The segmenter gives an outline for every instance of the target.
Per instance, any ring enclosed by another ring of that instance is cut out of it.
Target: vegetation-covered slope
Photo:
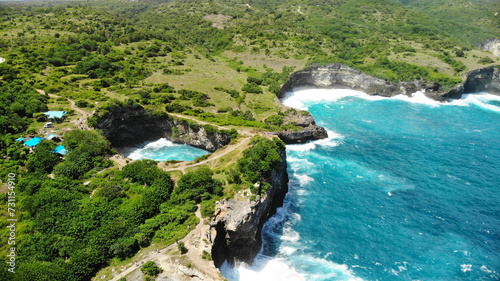
[[[282,143],[256,138],[251,143],[252,149],[232,154],[214,171],[207,169],[172,176],[157,167],[153,161],[137,161],[119,169],[108,157],[116,152],[98,132],[74,130],[85,126],[80,119],[95,114],[86,124],[93,126],[97,117],[113,107],[140,105],[154,112],[168,112],[213,124],[236,129],[270,131],[297,128],[291,124],[283,124],[284,115],[289,114],[275,96],[290,73],[311,64],[341,62],[378,77],[392,81],[422,79],[449,88],[460,82],[467,70],[497,63],[497,58],[474,47],[486,39],[500,36],[498,1],[461,1],[331,0],[235,1],[231,0],[147,1],[96,0],[96,1],[0,4],[0,57],[7,59],[0,66],[0,128],[1,180],[5,183],[9,172],[17,175],[17,244],[18,280],[86,280],[112,261],[126,260],[152,242],[167,244],[185,235],[187,225],[196,225],[196,203],[201,203],[203,213],[208,216],[219,196],[233,196],[239,190],[249,190],[251,199],[265,191],[266,185],[257,190],[254,181],[264,181],[277,158],[268,152],[281,148]],[[54,132],[65,133],[63,144],[68,148],[68,154],[62,159],[51,152],[57,143],[44,140],[32,154],[15,138],[30,135],[47,136],[41,130],[46,119],[42,112],[49,109],[70,111],[68,119],[55,121]],[[5,258],[8,252],[7,214],[2,212],[0,257]],[[2,184],[1,209],[6,209],[8,201],[7,184]],[[73,114],[72,101],[85,113]],[[1,280],[11,280],[12,275],[0,275]],[[7,264],[2,262],[1,274],[6,273]],[[262,161],[263,165],[255,166],[255,161]],[[179,182],[176,187],[171,177]]]

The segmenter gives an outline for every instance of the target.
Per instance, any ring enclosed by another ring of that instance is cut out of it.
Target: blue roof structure
[[[18,138],[14,141],[22,141],[26,138],[21,137],[19,138]]]
[[[48,111],[44,113],[49,119],[52,118],[61,118],[68,112],[62,111]]]
[[[63,145],[59,145],[58,148],[57,146],[53,152],[58,153],[62,155],[64,155],[68,152],[67,151]]]
[[[29,147],[34,147],[40,143],[44,138],[38,137],[34,137],[36,138],[33,138],[25,142],[24,144]]]
[[[49,134],[47,137],[48,140],[51,140],[55,138],[57,139],[60,137],[57,135],[53,134]]]

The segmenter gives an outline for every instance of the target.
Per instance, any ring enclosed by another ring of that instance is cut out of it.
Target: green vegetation
[[[181,241],[177,243],[177,247],[180,253],[183,254],[187,253],[187,249],[185,247],[184,242]]]
[[[162,269],[158,267],[154,261],[149,261],[142,265],[141,270],[144,274],[150,276],[155,277],[163,271]]]
[[[35,117],[34,114],[48,110],[47,103],[48,98],[39,94],[31,85],[24,83],[20,80],[16,80],[11,82],[6,82],[9,80],[8,75],[3,74],[3,81],[0,81],[0,134],[15,133],[19,133],[27,129],[28,125],[32,122],[32,117]]]
[[[202,254],[202,258],[206,260],[211,261],[212,259],[212,258],[209,252],[208,252],[204,250],[203,250]]]
[[[275,169],[280,166],[282,160],[280,150],[284,149],[285,145],[282,141],[276,138],[272,140],[257,136],[252,139],[251,144],[252,146],[243,153],[243,157],[238,160],[238,168],[244,179],[249,182],[251,186],[251,190],[254,195],[260,195],[264,194],[271,180],[272,174]]]
[[[93,128],[102,116],[122,107],[143,108],[155,116],[170,118],[167,112],[189,116],[181,121],[193,130],[218,131],[237,140],[239,130],[260,131],[297,130],[293,123],[285,124],[291,115],[308,114],[301,112],[284,111],[275,97],[292,72],[311,64],[340,62],[367,73],[393,82],[419,79],[437,83],[446,89],[458,84],[468,70],[497,63],[498,59],[475,48],[480,42],[500,34],[498,20],[491,11],[500,10],[499,2],[472,0],[470,5],[462,1],[403,0],[301,1],[299,14],[297,1],[253,0],[250,7],[231,0],[156,1],[122,2],[98,0],[83,2],[68,2],[1,4],[0,53],[7,60],[0,65],[0,177],[5,183],[8,173],[16,173],[17,248],[16,275],[8,275],[5,261],[0,262],[0,280],[89,280],[100,269],[114,261],[126,260],[151,243],[168,244],[183,238],[198,221],[195,215],[196,205],[200,204],[203,217],[212,217],[216,200],[233,196],[241,189],[251,189],[251,200],[266,192],[275,168],[280,167],[283,142],[262,137],[253,137],[249,149],[242,148],[217,161],[217,170],[213,171],[206,167],[182,175],[174,174],[177,183],[152,160],[135,161],[118,170],[108,156],[115,153],[107,140],[96,131],[74,130],[77,122],[69,108],[71,100],[87,113],[96,112],[86,122]],[[52,152],[59,143],[43,140],[33,152],[15,139],[31,135],[46,136],[41,129],[48,118],[42,113],[50,109],[68,111],[68,120],[54,120],[58,130],[65,127],[63,144],[69,152],[63,157]],[[0,259],[5,259],[8,251],[6,219],[0,229]],[[148,279],[158,274],[152,264],[142,266]],[[0,208],[7,209],[8,194],[0,193]],[[211,260],[210,254],[204,251],[203,259]],[[227,126],[228,130],[220,130],[214,125]],[[187,118],[210,123],[203,125]],[[36,89],[46,91],[47,95],[40,94]],[[194,162],[207,160],[205,155]]]

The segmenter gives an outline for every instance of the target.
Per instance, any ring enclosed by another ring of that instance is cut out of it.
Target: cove
[[[465,95],[462,99],[443,104],[429,99],[417,92],[411,99],[405,96],[383,98],[349,90],[296,89],[291,93],[287,93],[282,101],[285,105],[309,110],[318,124],[328,129],[329,138],[298,145],[287,145],[287,158],[290,189],[283,206],[263,227],[263,246],[252,267],[239,266],[233,269],[226,265],[220,269],[229,280],[498,280],[500,264],[500,206],[500,176],[498,172],[500,165],[500,97],[481,93]]]
[[[134,160],[148,159],[158,161],[178,160],[181,161],[189,161],[193,160],[197,157],[205,155],[209,153],[208,151],[185,144],[180,144],[174,143],[170,141],[165,138],[161,138],[155,141],[144,142],[136,147],[127,149],[125,156]]]

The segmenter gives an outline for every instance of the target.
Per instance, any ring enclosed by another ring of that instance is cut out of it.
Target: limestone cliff
[[[289,144],[304,143],[311,140],[323,139],[328,137],[327,131],[322,127],[317,125],[313,117],[309,112],[305,111],[300,112],[294,111],[289,111],[288,115],[285,116],[283,125],[292,125],[296,126],[300,128],[299,130],[289,130],[285,131],[273,132],[272,134],[280,138],[284,143]]]
[[[461,98],[462,94],[472,93],[477,92],[486,92],[491,94],[500,95],[500,73],[499,66],[494,66],[490,67],[486,67],[473,70],[468,72],[466,76],[465,82],[461,83],[452,89],[446,92],[442,93],[436,92],[435,95],[436,95],[435,99],[446,99],[450,98],[457,99]]]
[[[371,95],[377,95],[386,97],[390,97],[401,94],[411,96],[415,91],[423,90],[426,96],[437,101],[447,101],[451,98],[456,99],[460,98],[463,93],[468,93],[484,91],[493,94],[500,94],[500,74],[498,66],[480,68],[471,71],[467,73],[465,82],[448,91],[444,90],[437,84],[426,84],[422,81],[392,83],[369,75],[339,63],[322,66],[313,66],[297,72],[293,73],[288,81],[282,87],[279,97],[284,97],[285,93],[299,87],[332,88],[347,88],[361,91]]]
[[[288,191],[288,175],[286,170],[287,166],[285,148],[280,151],[281,160],[281,165],[274,170],[270,182],[271,185],[265,193],[263,197],[257,196],[256,201],[240,201],[229,199],[220,201],[216,206],[215,217],[211,223],[213,240],[212,255],[216,267],[220,267],[225,260],[232,264],[236,264],[240,262],[251,264],[254,258],[260,250],[262,243],[261,232],[263,225],[269,217],[273,216],[278,207],[282,205],[284,197]]]
[[[370,95],[377,95],[390,97],[401,94],[409,95],[425,87],[425,84],[421,81],[393,83],[377,78],[371,76],[362,72],[340,63],[324,65],[319,65],[310,67],[292,74],[287,82],[282,86],[279,96],[280,98],[284,97],[285,93],[295,88],[300,87],[331,88],[347,88],[362,91]]]
[[[102,130],[104,136],[115,146],[120,147],[137,145],[145,141],[155,140],[164,137],[176,143],[184,143],[207,150],[212,152],[228,144],[231,140],[229,135],[217,130],[211,130],[207,131],[204,127],[194,123],[172,118],[167,113],[159,114],[155,114],[146,110],[141,107],[124,107],[126,106],[113,109],[100,117],[96,128]]]
[[[494,55],[496,56],[500,56],[500,40],[497,38],[492,38],[488,40],[479,47],[480,50],[489,51]]]

